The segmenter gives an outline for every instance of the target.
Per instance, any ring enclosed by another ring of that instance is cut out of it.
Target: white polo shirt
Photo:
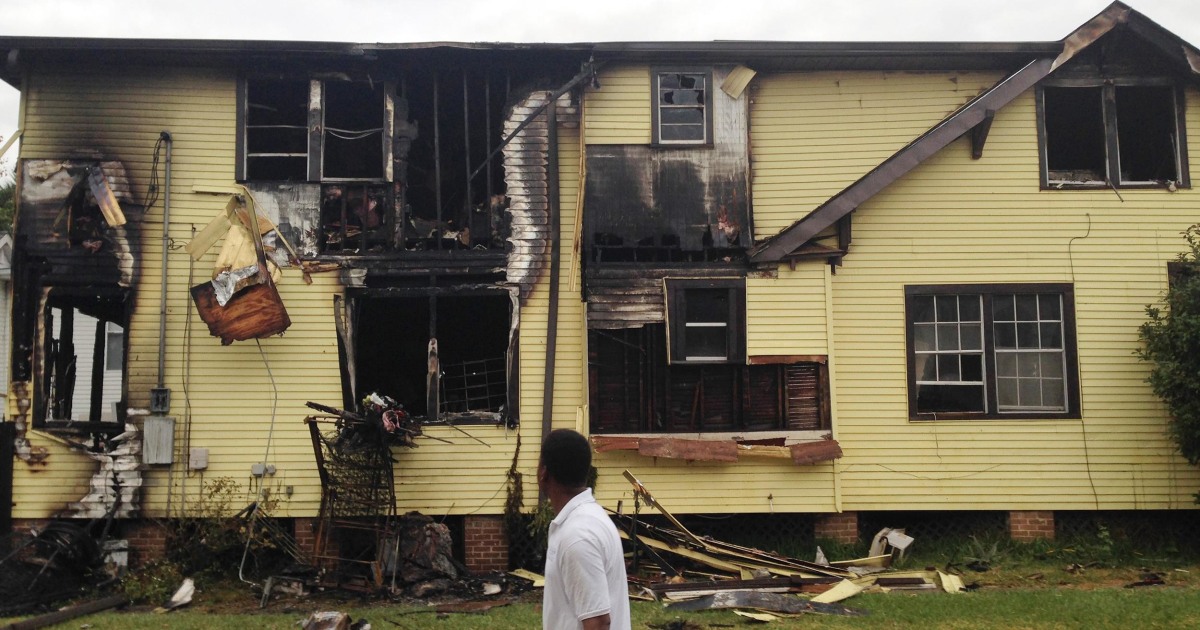
[[[631,623],[627,580],[621,541],[615,526],[603,508],[596,503],[590,489],[586,489],[569,501],[550,524],[543,601],[543,630],[577,630],[583,628],[582,620],[606,614],[610,614],[611,630],[631,630]]]

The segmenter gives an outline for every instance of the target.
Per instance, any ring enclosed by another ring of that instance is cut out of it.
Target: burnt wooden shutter
[[[785,421],[787,430],[817,430],[823,428],[822,408],[823,394],[821,384],[820,363],[800,363],[784,366],[786,401]]]

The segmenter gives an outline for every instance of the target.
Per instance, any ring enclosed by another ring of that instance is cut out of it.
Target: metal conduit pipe
[[[160,138],[166,146],[164,168],[165,172],[163,200],[162,243],[160,305],[159,340],[157,375],[157,390],[156,395],[152,395],[152,402],[155,398],[165,395],[165,363],[168,273],[168,257],[172,167],[172,155],[173,141],[171,135],[168,131],[161,131]],[[163,408],[162,413],[168,411]]]
[[[548,147],[547,152],[547,189],[551,244],[549,300],[542,414],[542,440],[551,431],[553,410],[558,319],[561,239],[560,232],[560,212],[558,164],[557,99],[561,94],[554,94],[546,110]]]

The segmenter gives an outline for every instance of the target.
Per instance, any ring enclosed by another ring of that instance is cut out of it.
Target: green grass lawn
[[[1072,628],[1133,630],[1147,628],[1200,628],[1200,589],[1195,584],[1128,589],[1109,586],[1047,585],[1037,588],[989,588],[959,595],[886,593],[862,594],[843,603],[868,612],[865,617],[800,616],[768,625],[777,628],[934,628],[957,629],[994,628]],[[526,602],[493,609],[485,614],[456,614],[441,616],[411,606],[346,604],[328,600],[317,602],[296,601],[261,612],[218,613],[206,611],[202,596],[191,608],[162,615],[145,612],[108,612],[67,622],[55,628],[80,628],[89,623],[92,630],[115,629],[270,629],[291,630],[313,610],[337,609],[370,621],[375,629],[391,628],[460,630],[475,629],[520,629],[540,627],[540,613],[535,603]],[[753,623],[728,611],[676,613],[650,601],[633,603],[634,628],[660,627],[673,621],[687,621],[689,629],[749,626]]]
[[[980,587],[969,593],[865,593],[844,601],[843,605],[867,612],[861,617],[803,615],[768,624],[767,628],[841,628],[1004,629],[1063,628],[1135,630],[1146,628],[1200,628],[1200,560],[1195,553],[1112,551],[1060,543],[1055,545],[972,545],[975,557],[986,556],[993,569],[982,572],[966,571],[963,581]],[[313,611],[344,611],[355,619],[366,618],[375,630],[436,628],[444,630],[540,628],[540,591],[526,592],[517,603],[478,614],[435,615],[431,608],[329,591],[306,597],[284,597],[273,600],[265,610],[259,610],[259,599],[252,588],[232,578],[202,580],[193,602],[186,608],[168,614],[153,614],[147,606],[77,618],[53,627],[64,629],[268,629],[293,630]],[[756,623],[727,611],[675,612],[653,602],[636,601],[633,605],[634,628],[702,629],[747,627]],[[900,562],[899,569],[962,566],[963,558],[972,556],[959,550],[934,548]],[[1161,576],[1166,585],[1125,588],[1149,571]],[[12,620],[0,619],[1,629]]]

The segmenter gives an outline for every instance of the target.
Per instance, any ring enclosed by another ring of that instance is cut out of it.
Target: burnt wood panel
[[[667,365],[664,326],[659,324],[630,329],[612,330],[594,329],[589,332],[589,380],[591,429],[592,434],[619,433],[723,432],[739,431],[812,430],[828,428],[828,406],[823,364],[815,362],[756,365],[726,364],[702,365]]]
[[[666,320],[666,306],[663,290],[665,278],[696,279],[745,277],[747,268],[735,265],[667,266],[608,265],[600,266],[592,265],[586,270],[584,292],[587,303],[588,328],[593,329],[607,329],[637,327],[645,324],[660,323]]]

